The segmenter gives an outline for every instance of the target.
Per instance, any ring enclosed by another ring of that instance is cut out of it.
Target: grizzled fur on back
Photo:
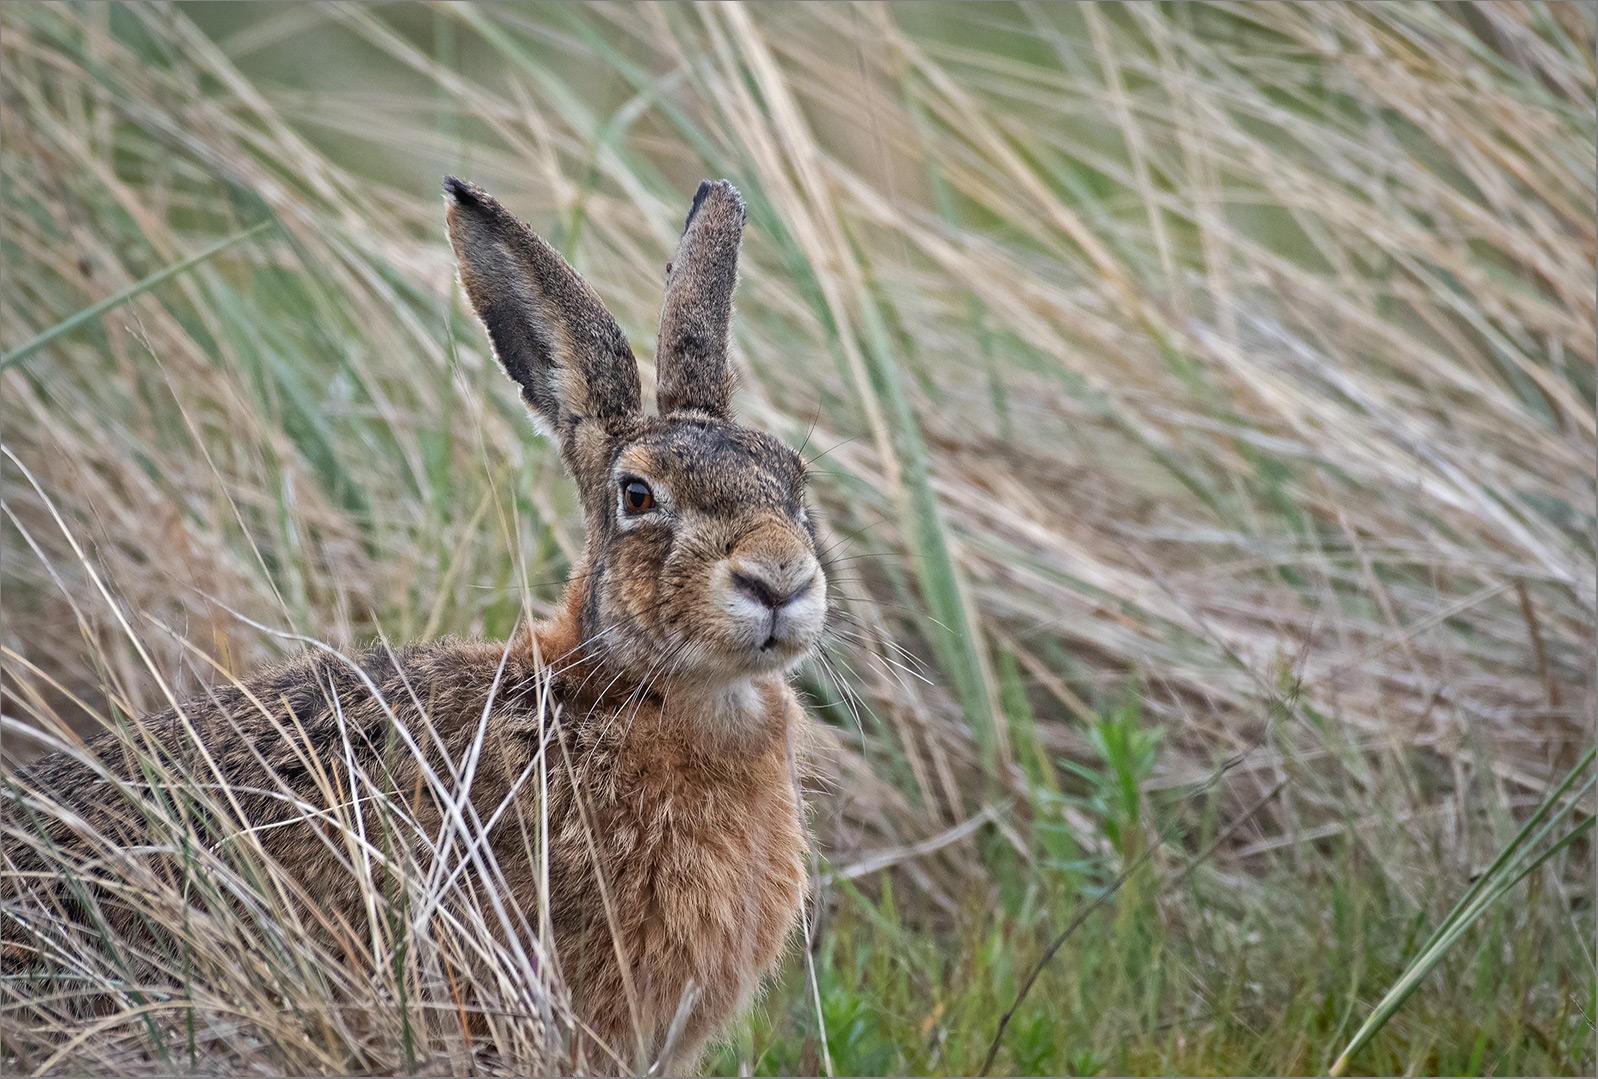
[[[815,645],[826,618],[826,590],[800,457],[774,437],[737,425],[731,411],[730,317],[745,206],[727,182],[701,184],[667,275],[657,359],[659,416],[643,415],[637,367],[625,336],[593,292],[558,253],[479,188],[452,178],[445,183],[450,235],[465,292],[539,427],[555,440],[582,496],[589,537],[557,616],[506,643],[442,640],[357,657],[313,654],[140,721],[131,742],[170,759],[172,774],[219,775],[237,804],[199,830],[220,844],[246,830],[273,860],[293,869],[312,912],[334,933],[362,923],[364,902],[344,845],[319,813],[331,790],[349,796],[364,773],[407,810],[422,865],[442,848],[452,794],[436,778],[471,774],[470,800],[491,844],[519,933],[535,933],[543,868],[531,860],[526,821],[548,820],[548,917],[557,961],[584,1025],[622,1059],[668,1071],[694,1068],[707,1042],[751,1001],[777,961],[804,904],[806,842],[797,774],[813,735],[787,676]],[[42,840],[9,848],[9,889],[58,887],[44,878],[65,853],[107,837],[138,851],[145,828],[140,800],[160,797],[126,735],[103,734],[80,756],[56,754],[18,772],[4,810],[9,835],[43,812]],[[101,906],[116,922],[120,903],[110,895]]]
[[[207,779],[210,765],[201,759],[201,746],[240,798],[245,820],[208,820],[203,830],[219,843],[246,826],[264,836],[277,862],[323,870],[324,882],[302,881],[334,913],[356,900],[354,878],[332,863],[345,855],[324,829],[284,827],[305,817],[299,801],[318,805],[317,780],[329,775],[347,791],[349,763],[360,773],[384,777],[389,791],[407,793],[416,789],[421,760],[438,766],[443,757],[423,733],[429,726],[441,736],[451,760],[461,760],[485,707],[504,646],[445,639],[396,650],[365,652],[352,661],[330,654],[314,654],[270,668],[241,683],[220,686],[206,695],[142,719],[135,739],[110,730],[88,740],[85,754],[127,785],[134,797],[122,798],[113,779],[95,774],[80,757],[53,753],[23,770],[14,779],[26,801],[72,805],[87,827],[62,818],[47,818],[41,831],[55,846],[71,848],[78,833],[100,835],[132,848],[147,831],[143,802],[159,795],[146,782],[150,771]],[[536,751],[536,673],[514,649],[508,656],[489,729],[498,753],[487,757],[493,770]],[[50,865],[39,846],[12,843],[6,851],[15,874],[43,873]],[[436,832],[440,812],[435,800],[411,801],[418,825]],[[431,751],[418,760],[400,743],[391,712]],[[98,903],[118,929],[128,929],[126,902],[104,895]],[[199,733],[198,743],[186,733],[186,725]]]

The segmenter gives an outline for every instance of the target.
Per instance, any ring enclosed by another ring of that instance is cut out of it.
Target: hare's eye
[[[637,479],[631,479],[623,482],[622,487],[622,498],[624,507],[628,513],[640,513],[650,510],[654,505],[653,493],[647,483]]]

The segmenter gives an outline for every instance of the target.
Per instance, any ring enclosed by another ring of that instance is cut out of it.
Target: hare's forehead
[[[626,445],[618,456],[614,470],[665,483],[679,497],[744,497],[766,502],[789,502],[801,493],[804,480],[804,465],[798,454],[778,440],[761,432],[730,423],[679,421],[661,426]]]

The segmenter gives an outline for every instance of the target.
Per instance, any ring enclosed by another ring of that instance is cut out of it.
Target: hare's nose
[[[745,597],[772,610],[779,610],[800,597],[809,589],[814,579],[813,572],[795,586],[783,587],[767,577],[758,574],[732,570],[730,578],[733,585]]]

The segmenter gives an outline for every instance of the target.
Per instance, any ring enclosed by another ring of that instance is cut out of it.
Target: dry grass
[[[805,683],[851,747],[842,783],[817,811],[822,852],[839,867],[952,828],[987,807],[1028,865],[1051,824],[1111,870],[1128,851],[1076,800],[1064,762],[1102,763],[1094,732],[1130,691],[1162,740],[1143,797],[1202,783],[1226,756],[1247,754],[1215,794],[1216,830],[1276,787],[1280,793],[1214,851],[1185,899],[1239,926],[1272,889],[1374,866],[1408,917],[1433,918],[1594,739],[1595,11],[1591,4],[448,7],[15,5],[3,9],[3,345],[6,349],[216,239],[269,219],[270,237],[237,246],[5,370],[4,695],[8,752],[27,754],[21,724],[83,731],[99,717],[134,716],[292,650],[289,631],[340,644],[457,632],[495,636],[548,608],[579,539],[580,517],[555,455],[535,439],[455,294],[436,183],[446,171],[469,175],[557,242],[606,299],[648,366],[664,264],[696,180],[727,175],[750,201],[738,330],[744,419],[807,447],[837,550],[839,632]],[[308,1036],[279,1058],[250,1048],[290,992],[207,943],[205,993],[246,1000],[252,1019],[211,1012],[228,1067],[396,1067],[393,1007],[363,1030]],[[1578,843],[1525,907],[1591,1009],[1590,853]],[[900,862],[899,902],[936,927],[1004,874],[964,840]],[[103,1019],[61,1011],[39,1044],[78,1029],[114,1072],[154,1038],[127,989]],[[363,993],[431,983],[427,957]],[[1549,1027],[1561,989],[1537,989],[1528,1007]],[[378,935],[352,970],[386,971]],[[1313,1047],[1297,1067],[1325,1068],[1332,1047]]]

